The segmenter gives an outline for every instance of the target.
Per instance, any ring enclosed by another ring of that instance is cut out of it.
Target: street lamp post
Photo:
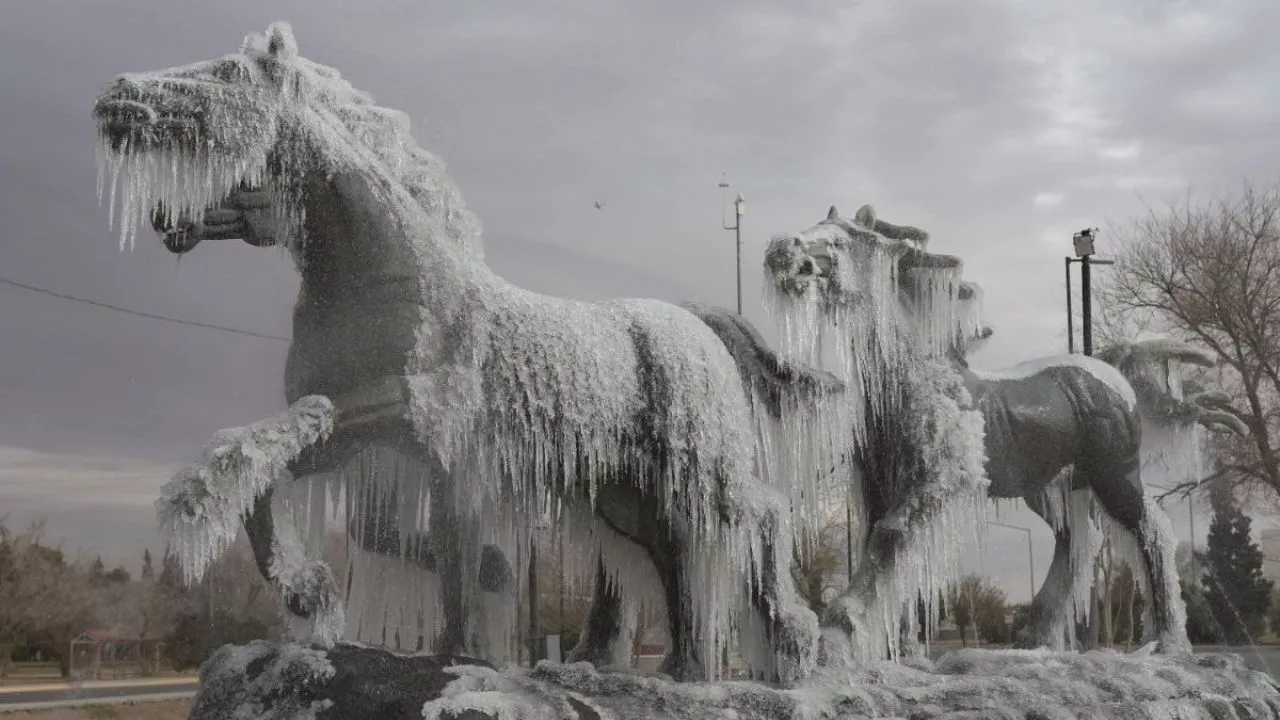
[[[732,226],[722,221],[723,229],[735,231],[736,259],[736,308],[738,315],[742,313],[741,253],[742,249],[741,234],[741,220],[745,212],[746,201],[740,192],[734,200],[734,222]],[[727,181],[722,180],[718,185],[722,192],[730,187]]]
[[[1084,355],[1091,356],[1093,348],[1092,329],[1091,266],[1096,265],[1111,265],[1114,261],[1095,257],[1095,241],[1098,228],[1087,228],[1072,235],[1076,257],[1065,256],[1067,295],[1068,343],[1069,352],[1074,353],[1074,334],[1070,293],[1070,265],[1074,262],[1081,263],[1081,277],[1082,347]]]
[[[1034,601],[1035,593],[1035,581],[1034,560],[1031,529],[1024,527],[1011,525],[994,521],[987,521],[989,524],[1014,530],[1018,530],[1026,533],[1028,544],[1029,578],[1029,592],[1030,590],[1029,602]]]

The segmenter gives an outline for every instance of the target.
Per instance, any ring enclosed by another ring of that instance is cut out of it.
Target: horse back
[[[1031,371],[997,373],[978,378],[970,389],[984,417],[991,493],[997,497],[1021,497],[1030,489],[1047,485],[1064,467],[1071,466],[1084,477],[1137,463],[1140,433],[1135,409],[1112,379],[1077,361],[1043,365]]]

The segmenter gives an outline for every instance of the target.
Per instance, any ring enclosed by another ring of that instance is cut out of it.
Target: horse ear
[[[298,46],[289,23],[285,22],[275,22],[269,26],[266,33],[267,39],[267,51],[269,55],[281,60],[292,60],[298,56]]]
[[[876,215],[872,206],[868,204],[861,207],[855,215],[854,219],[857,224],[869,229],[874,229],[876,224]]]
[[[832,221],[839,219],[839,214],[838,210],[836,206],[832,205],[829,210],[827,217],[827,220]]]

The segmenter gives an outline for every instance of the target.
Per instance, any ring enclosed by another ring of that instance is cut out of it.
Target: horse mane
[[[446,172],[446,165],[440,157],[420,147],[410,133],[411,120],[405,112],[377,105],[369,94],[356,88],[335,69],[297,56],[290,61],[299,74],[301,92],[294,96],[307,98],[326,109],[401,182],[424,211],[441,221],[448,238],[479,255],[483,255],[480,220],[466,207],[461,191]]]

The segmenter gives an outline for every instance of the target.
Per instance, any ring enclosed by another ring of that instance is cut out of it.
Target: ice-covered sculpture
[[[995,498],[1021,498],[1056,529],[1057,545],[1047,579],[1034,600],[1029,643],[1061,648],[1068,640],[1077,608],[1087,613],[1092,563],[1103,533],[1109,533],[1139,569],[1155,620],[1144,626],[1157,635],[1165,652],[1189,650],[1173,555],[1174,540],[1163,512],[1147,497],[1140,476],[1141,427],[1135,391],[1116,368],[1100,360],[1074,355],[1038,359],[993,374],[970,369],[959,351],[962,339],[988,334],[984,326],[965,311],[977,288],[961,285],[961,260],[920,250],[924,233],[879,222],[868,205],[849,221],[833,209],[822,223],[799,234],[775,236],[766,255],[766,275],[790,351],[810,353],[821,335],[831,336],[843,362],[838,376],[850,383],[861,382],[862,421],[856,424],[864,496],[892,501],[868,501],[867,550],[862,573],[869,575],[833,604],[827,620],[852,632],[867,625],[867,587],[892,586],[909,590],[894,600],[911,602],[929,587],[903,582],[903,557],[908,558],[907,577],[939,577],[945,567],[922,536],[937,530],[939,512],[956,512],[955,500],[945,493],[974,459],[959,452],[942,464],[900,462],[903,455],[929,440],[930,435],[901,433],[902,399],[913,393],[912,373],[964,386],[941,394],[962,408],[973,407],[980,413],[979,432],[967,431],[967,439],[985,446],[986,493]],[[901,606],[882,609],[895,621]],[[979,484],[968,480],[959,485],[973,491]]]
[[[712,328],[686,309],[656,301],[581,302],[529,293],[498,278],[484,263],[478,224],[437,158],[414,145],[404,114],[377,106],[332,70],[302,58],[287,24],[275,24],[231,55],[168,70],[120,76],[99,98],[93,111],[102,137],[102,179],[120,213],[123,245],[148,220],[172,252],[187,252],[205,240],[238,238],[257,246],[283,246],[293,255],[302,278],[285,377],[290,410],[266,423],[219,436],[202,464],[171,482],[159,509],[192,573],[198,574],[244,519],[261,566],[298,615],[325,614],[322,638],[333,641],[342,609],[330,575],[315,556],[328,513],[344,502],[367,565],[353,568],[344,634],[401,648],[496,654],[505,641],[481,636],[516,622],[513,608],[478,613],[481,583],[507,598],[511,571],[483,562],[486,543],[527,563],[527,538],[544,521],[562,530],[577,521],[573,545],[600,555],[622,595],[637,595],[628,540],[642,547],[658,572],[671,626],[671,648],[663,669],[680,678],[713,677],[740,605],[748,606],[768,652],[747,653],[776,663],[766,674],[790,680],[812,669],[818,625],[789,582],[791,514],[786,488],[760,478],[751,399],[735,359]],[[330,478],[311,487],[301,512],[272,504],[289,476]],[[439,577],[440,603],[403,600],[422,596],[428,565]],[[426,606],[440,606],[445,618],[430,617]]]

